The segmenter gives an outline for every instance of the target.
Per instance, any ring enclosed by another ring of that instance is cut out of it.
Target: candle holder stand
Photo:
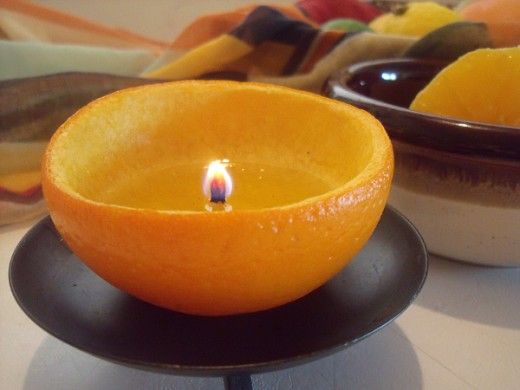
[[[422,240],[413,226],[393,209],[387,207],[372,237],[355,259],[327,284],[295,302],[266,311],[241,315],[217,317],[203,317],[182,314],[156,307],[132,297],[110,285],[96,275],[72,254],[59,235],[49,217],[45,218],[29,231],[19,244],[12,258],[9,271],[11,289],[18,304],[34,322],[53,336],[81,350],[101,358],[135,368],[179,375],[202,376],[223,376],[228,390],[252,389],[250,374],[290,367],[323,357],[353,345],[388,324],[407,308],[420,291],[427,274],[427,252]]]

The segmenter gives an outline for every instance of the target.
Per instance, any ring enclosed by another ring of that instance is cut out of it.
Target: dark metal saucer
[[[186,315],[159,308],[136,299],[111,286],[88,269],[65,245],[48,216],[30,230],[19,244],[12,257],[9,274],[12,291],[19,305],[34,322],[55,337],[79,349],[105,359],[133,367],[182,375],[227,375],[229,387],[247,384],[248,380],[236,375],[279,369],[321,357],[347,347],[377,331],[397,317],[415,298],[423,285],[427,272],[427,251],[421,238],[414,227],[394,210],[387,208],[375,232],[365,247],[347,267],[328,283],[302,299],[275,309],[246,315],[219,317],[202,317]]]

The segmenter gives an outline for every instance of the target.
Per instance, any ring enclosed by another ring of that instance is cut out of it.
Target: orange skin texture
[[[487,24],[495,47],[501,47],[516,46],[520,44],[520,2],[517,0],[480,0],[469,4],[460,10],[459,13],[464,19],[477,22],[483,22]]]
[[[93,202],[63,188],[53,177],[52,155],[60,136],[77,122],[88,115],[93,105],[103,104],[103,98],[81,110],[65,123],[52,138],[43,161],[42,176],[44,194],[54,223],[73,252],[97,274],[115,286],[143,300],[162,307],[190,314],[216,316],[252,312],[272,308],[300,298],[326,282],[345,266],[366,243],[376,226],[384,208],[389,191],[393,172],[393,154],[391,145],[381,125],[367,113],[341,103],[330,101],[332,105],[345,105],[345,116],[352,112],[369,121],[380,137],[377,162],[353,180],[320,196],[282,207],[253,210],[238,210],[227,213],[183,212],[136,209]],[[296,99],[310,94],[279,87],[263,86],[271,93],[293,93]],[[233,82],[215,82],[219,87],[234,88]],[[314,96],[321,101],[326,98]]]

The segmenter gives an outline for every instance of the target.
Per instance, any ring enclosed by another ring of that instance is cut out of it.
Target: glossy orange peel
[[[225,81],[185,81],[145,86],[117,92],[92,102],[67,120],[54,135],[44,155],[42,175],[44,194],[54,223],[71,249],[95,272],[113,285],[143,300],[159,306],[186,313],[204,315],[223,315],[250,312],[271,308],[298,299],[326,282],[345,266],[368,240],[379,220],[387,199],[393,171],[393,152],[388,136],[380,123],[368,113],[343,103],[309,93],[276,86]],[[173,160],[177,162],[209,161],[222,156],[243,161],[271,161],[275,164],[308,170],[332,183],[333,189],[317,196],[279,207],[221,212],[140,209],[97,202],[92,195],[117,178],[151,165]]]

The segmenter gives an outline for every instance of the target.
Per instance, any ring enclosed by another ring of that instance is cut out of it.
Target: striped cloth
[[[357,60],[399,56],[416,40],[412,38],[380,35],[371,33],[348,33],[335,30],[324,31],[303,16],[295,17],[294,13],[289,14],[286,10],[263,6],[259,6],[252,9],[237,26],[197,45],[193,42],[187,49],[184,40],[177,40],[170,51],[165,54],[164,59],[143,74],[144,77],[177,80],[191,78],[230,78],[239,80],[262,81],[291,86],[297,88],[318,91],[325,79],[331,72]],[[194,31],[189,26],[187,30]]]
[[[0,0],[0,12],[29,12],[33,19],[44,18],[47,23],[54,23],[72,30],[77,23],[81,28],[81,38],[87,31],[90,37],[112,43],[116,48],[127,47],[130,41],[130,47],[162,51],[162,55],[141,74],[142,78],[130,78],[90,74],[58,75],[26,80],[24,89],[8,81],[0,81],[0,209],[0,225],[31,217],[45,210],[40,183],[39,162],[49,136],[69,115],[92,99],[117,89],[152,82],[156,79],[222,78],[272,83],[319,93],[326,79],[337,70],[356,62],[419,53],[431,55],[435,52],[460,54],[459,44],[478,34],[467,34],[478,26],[464,25],[443,32],[439,30],[433,46],[430,34],[422,39],[368,32],[348,32],[321,29],[318,24],[328,18],[349,16],[354,10],[358,15],[361,6],[364,23],[377,14],[356,0],[300,0],[295,5],[279,6],[250,6],[219,14],[203,15],[186,28],[171,45],[151,41],[134,35],[68,19],[65,15],[17,0]],[[479,47],[482,39],[478,38],[473,44],[461,48]],[[57,35],[56,39],[72,39],[76,35],[67,33],[65,38]]]

